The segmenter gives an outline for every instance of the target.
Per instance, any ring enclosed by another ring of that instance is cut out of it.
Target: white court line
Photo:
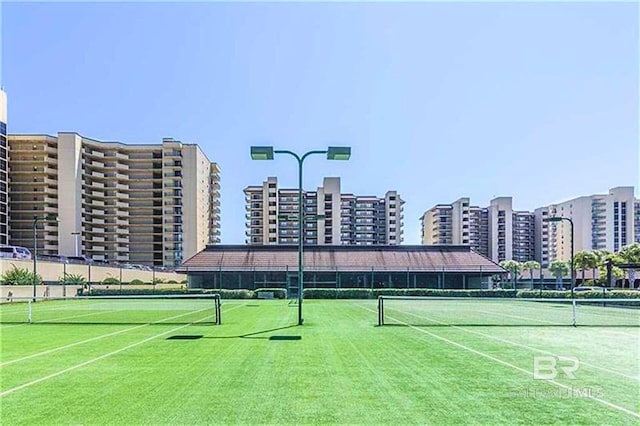
[[[498,363],[524,373],[533,377],[533,372],[527,370],[507,362],[495,357],[441,336],[431,332],[412,325],[389,316],[390,319],[397,321],[413,329],[442,341]],[[640,413],[638,413],[617,405],[598,397],[588,394],[587,397],[603,404],[632,416],[640,419]],[[554,380],[545,380],[545,382],[550,383],[567,390],[572,391],[572,388]],[[361,305],[355,305],[376,314],[377,311]]]
[[[429,321],[449,326],[449,327],[462,330],[469,333],[478,335],[512,345],[539,352],[555,356],[557,357],[558,355],[549,351],[532,347],[527,345],[511,341],[473,330],[464,327],[451,324],[413,313],[407,312],[403,312],[404,314],[409,315]],[[585,365],[600,370],[621,376],[630,379],[640,381],[640,376],[632,376],[616,371],[601,367],[581,361],[580,360],[580,365]],[[390,310],[399,311],[399,310],[392,308],[385,308]]]
[[[13,388],[7,390],[0,393],[0,397],[3,397],[14,392],[31,386],[36,384],[58,376],[70,371],[72,371],[85,366],[119,353],[131,348],[138,346],[156,338],[173,332],[192,325],[193,324],[188,324],[163,332],[140,341],[111,352],[60,371]],[[213,316],[209,316],[204,319],[212,317]]]
[[[61,375],[63,374],[91,364],[129,349],[138,346],[154,339],[181,329],[198,323],[206,319],[214,317],[213,315],[210,315],[192,323],[186,324],[158,334],[116,350],[84,362],[49,375],[32,381],[7,390],[0,393],[0,397],[3,397],[14,392],[31,386]],[[227,312],[244,305],[239,305],[226,311]]]
[[[156,322],[144,324],[130,328],[98,336],[81,341],[33,354],[16,359],[4,362],[5,363],[0,362],[0,366],[4,366],[40,356],[45,355],[79,345],[124,333],[154,324],[160,324],[164,321],[168,321],[177,318],[210,309],[209,307],[203,309],[182,314],[156,321]]]

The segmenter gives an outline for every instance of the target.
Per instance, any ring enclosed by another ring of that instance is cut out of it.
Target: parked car
[[[601,291],[606,291],[606,288],[598,286],[578,286],[574,288],[574,292],[593,291],[598,291],[603,292]]]
[[[63,263],[68,263],[68,259],[67,256],[58,254],[56,255],[52,255],[51,258],[58,262]]]
[[[77,263],[92,264],[94,263],[92,259],[87,256],[82,255],[78,256],[68,256],[67,258],[70,264],[71,263]]]
[[[0,246],[0,258],[9,258],[18,259],[31,260],[32,256],[31,252],[26,248],[18,246]]]
[[[68,263],[67,257],[63,255],[38,255],[38,260],[54,262],[63,263]]]

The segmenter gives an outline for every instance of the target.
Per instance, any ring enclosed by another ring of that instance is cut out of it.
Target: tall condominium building
[[[635,242],[640,242],[640,231],[638,215],[640,208],[638,200],[634,196],[634,187],[617,187],[610,189],[609,194],[596,194],[577,198],[539,208],[535,210],[536,222],[536,256],[544,264],[557,259],[562,260],[570,260],[571,240],[571,233],[570,224],[566,221],[554,223],[542,222],[545,217],[560,216],[572,219],[574,226],[574,251],[591,250],[605,250],[616,252],[625,246]]]
[[[7,119],[7,105],[5,92],[0,87],[0,244],[8,244],[9,231],[8,176],[8,171],[9,167],[8,160],[8,148],[6,127]]]
[[[425,212],[420,219],[422,224],[422,243],[427,245],[452,244],[470,245],[474,250],[489,257],[495,261],[510,260],[525,261],[533,259],[534,253],[534,244],[533,233],[534,219],[532,213],[512,210],[512,197],[500,197],[493,199],[488,207],[471,206],[469,198],[464,197],[450,204],[439,204]]]
[[[9,135],[10,155],[10,239],[12,244],[33,248],[32,226],[35,216],[56,215],[59,222],[46,222],[39,228],[38,251],[45,254],[85,254],[95,259],[158,265],[177,265],[204,248],[206,244],[219,242],[219,167],[210,162],[198,146],[164,138],[162,144],[136,145],[97,141],[72,133],[60,133],[56,136],[38,135]]]
[[[634,242],[636,243],[640,243],[640,200],[636,199],[634,202]]]
[[[422,223],[422,244],[429,245],[434,245],[441,244],[445,245],[458,244],[469,244],[469,198],[462,198],[451,204],[438,204],[426,212],[420,219]]]
[[[325,178],[322,186],[314,192],[306,191],[303,195],[304,226],[303,231],[304,245],[396,245],[403,241],[403,201],[396,191],[388,191],[383,198],[362,196],[340,193],[340,178]],[[297,244],[299,240],[298,219],[298,189],[279,189],[276,177],[270,177],[260,186],[250,186],[245,189],[247,220],[246,243],[255,245],[282,244]]]

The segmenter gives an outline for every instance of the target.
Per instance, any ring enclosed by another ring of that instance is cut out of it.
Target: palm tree
[[[622,248],[618,253],[618,255],[624,263],[640,263],[640,243],[633,243]],[[629,288],[635,288],[635,269],[631,268],[628,268],[627,271],[629,283]]]
[[[532,290],[534,287],[534,282],[533,271],[536,269],[540,269],[541,265],[537,261],[533,260],[529,260],[531,261],[524,262],[522,265],[523,270],[524,269],[528,269],[530,273],[531,285]]]
[[[599,276],[598,282],[608,286],[609,284],[607,281],[607,273],[606,262],[609,261],[613,262],[612,269],[612,273],[614,281],[613,286],[620,279],[624,279],[624,271],[615,264],[624,263],[624,260],[616,253],[612,253],[608,251],[604,250],[599,251],[600,256],[600,260],[598,264]]]
[[[556,289],[559,289],[561,287],[562,277],[565,276],[570,269],[566,261],[556,260],[549,264],[548,269],[551,272],[556,276]]]
[[[595,274],[596,270],[601,270],[604,265],[605,260],[612,256],[612,253],[606,250],[594,250],[593,253],[596,258],[596,265],[592,267],[592,274],[594,281],[596,281]],[[602,276],[600,273],[597,281],[602,281]]]
[[[517,277],[521,270],[522,266],[522,264],[516,261],[512,260],[505,260],[507,261],[502,261],[499,263],[502,267],[510,272],[513,282],[514,290],[516,289],[517,279]]]
[[[581,284],[584,285],[585,281],[585,269],[590,268],[592,269],[597,267],[597,263],[598,259],[594,253],[590,251],[581,251],[576,253],[574,257],[574,265],[580,268],[582,273]]]

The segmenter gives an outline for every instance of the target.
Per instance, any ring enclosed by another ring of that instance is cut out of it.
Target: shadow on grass
[[[175,335],[167,338],[165,339],[168,340],[197,340],[202,338],[204,336],[202,335]]]

